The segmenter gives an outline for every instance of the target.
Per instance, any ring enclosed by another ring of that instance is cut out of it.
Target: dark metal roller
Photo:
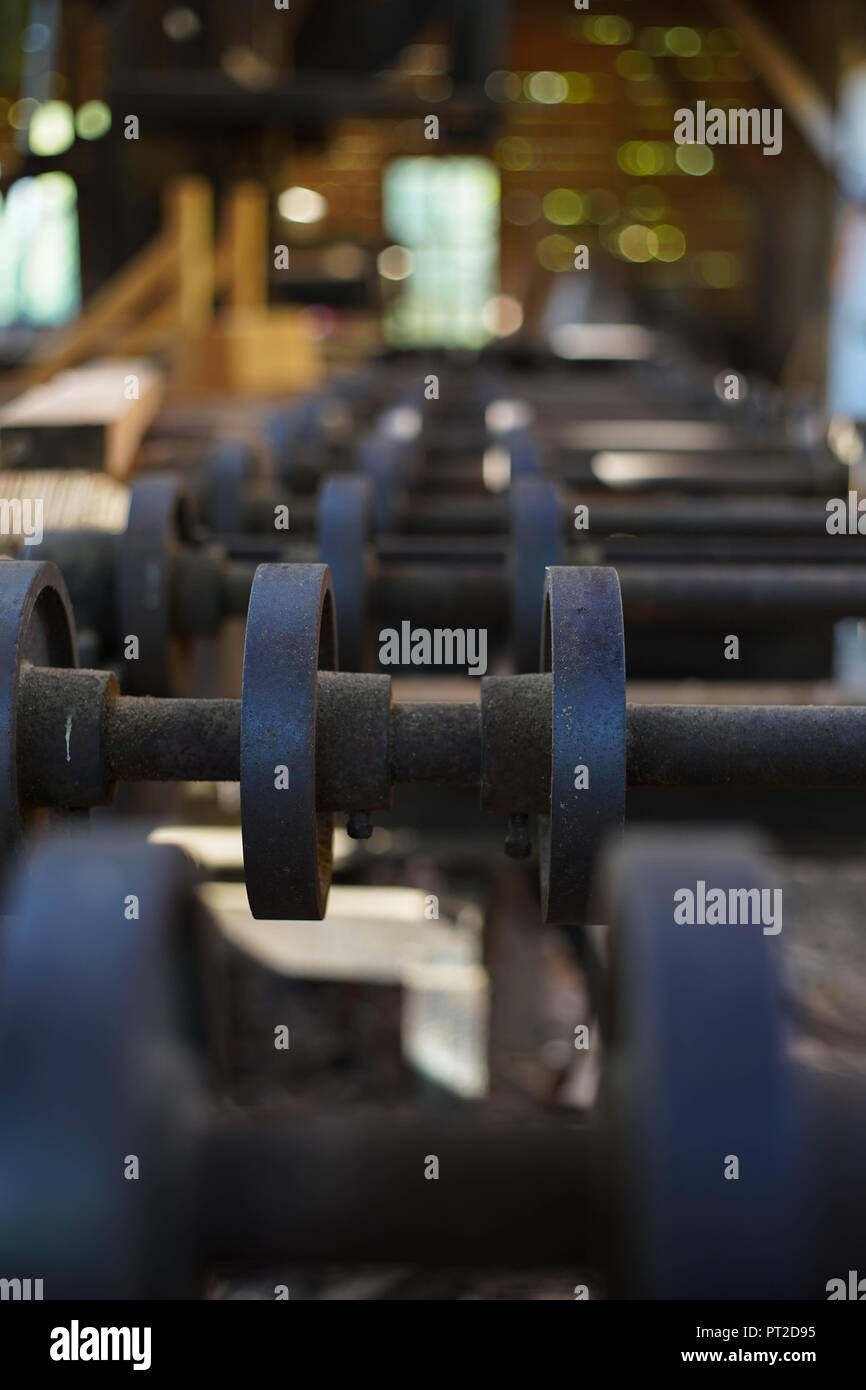
[[[203,511],[202,521],[215,534],[230,533],[237,529],[243,512],[245,496],[252,471],[253,460],[248,446],[240,441],[228,439],[219,442],[209,455],[204,464],[205,479]]]
[[[331,875],[332,815],[316,813],[316,726],[318,669],[337,669],[337,647],[333,595],[326,565],[274,565],[258,567],[251,591],[244,650],[240,769],[242,826],[248,900],[256,918],[320,918],[324,915]]]
[[[582,570],[553,567],[547,571],[542,668],[552,672],[550,814],[539,818],[539,863],[544,920],[558,924],[585,920],[586,900],[595,857],[602,840],[623,823],[625,811],[626,749],[625,659],[621,599],[616,571],[609,569]]]
[[[178,691],[181,650],[173,638],[172,583],[172,560],[192,529],[192,495],[179,478],[163,474],[139,478],[133,486],[126,532],[117,549],[117,626],[121,645],[131,636],[138,639],[138,658],[123,661],[124,687],[132,694],[169,695]]]
[[[23,810],[23,788],[19,783],[18,726],[21,677],[26,669],[34,667],[77,667],[77,656],[74,620],[63,579],[53,563],[9,562],[0,563],[0,872],[17,846],[31,816]],[[64,757],[64,748],[59,744],[55,749],[43,749],[43,758],[55,758],[59,765]]]
[[[539,617],[543,609],[544,595],[544,575],[547,567],[562,564],[564,548],[559,494],[554,484],[541,478],[523,477],[515,480],[510,492],[511,535],[510,574],[512,626],[515,668],[519,673],[538,670],[539,636]]]
[[[215,928],[198,905],[189,863],[179,851],[103,829],[93,838],[44,842],[5,898],[0,964],[0,1246],[11,1269],[40,1270],[47,1298],[195,1298],[213,1262],[401,1262],[450,1266],[520,1265],[597,1271],[614,1298],[822,1298],[828,1269],[853,1269],[863,1240],[866,1155],[862,1081],[839,1086],[795,1068],[785,1050],[776,939],[752,925],[677,925],[673,915],[676,892],[699,876],[725,890],[776,884],[776,872],[746,843],[673,834],[628,840],[606,863],[599,912],[610,938],[600,1101],[587,1121],[535,1117],[516,1125],[482,1112],[456,1123],[394,1115],[306,1114],[304,1124],[221,1112],[207,1084],[218,1040],[213,1029]],[[430,1154],[440,1163],[438,1182],[423,1180]]]
[[[319,491],[317,519],[318,559],[329,568],[336,602],[337,625],[341,665],[347,671],[363,670],[367,612],[367,550],[370,534],[373,499],[373,490],[369,479],[359,476],[328,477]]]
[[[808,1206],[805,1169],[806,1139],[786,1053],[779,981],[779,942],[758,921],[718,924],[683,921],[682,890],[698,891],[697,880],[720,893],[763,889],[783,900],[782,879],[752,843],[739,835],[684,831],[634,831],[605,857],[595,918],[611,925],[613,1011],[606,1042],[612,1053],[607,1099],[613,1127],[618,1134],[616,1184],[624,1194],[620,1293],[629,1297],[727,1299],[802,1296],[808,1283],[811,1230],[802,1217]]]
[[[204,942],[197,942],[192,864],[178,848],[143,844],[140,831],[101,832],[96,843],[83,835],[47,842],[21,870],[6,906],[0,987],[0,1091],[4,1136],[0,1158],[0,1245],[9,1268],[38,1269],[48,1298],[180,1297],[194,1293],[194,1165],[200,1128],[205,1019]]]

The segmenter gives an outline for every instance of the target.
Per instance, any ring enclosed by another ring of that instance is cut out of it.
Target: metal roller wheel
[[[778,887],[780,880],[750,840],[739,834],[685,831],[630,832],[603,860],[599,918],[610,926],[612,1004],[607,1043],[612,1051],[604,1098],[617,1138],[617,1178],[625,1194],[620,1231],[625,1296],[679,1299],[746,1299],[806,1297],[809,1231],[802,1159],[806,1149],[788,1066],[778,980],[779,936],[765,935],[761,924],[682,924],[675,919],[675,892],[705,883],[706,891]]]
[[[75,617],[80,660],[85,667],[109,659],[106,653],[113,653],[116,647],[115,632],[116,615],[115,588],[116,551],[123,538],[113,532],[91,529],[46,531],[41,544],[22,547],[20,554],[22,560],[54,563],[61,572]],[[90,650],[91,662],[85,659],[85,646]]]
[[[275,564],[258,567],[250,594],[244,652],[240,762],[242,827],[247,895],[254,918],[322,919],[330,887],[333,816],[316,812],[316,719],[318,671],[337,669],[337,647],[333,592],[328,569],[325,565]]]
[[[516,672],[529,673],[537,671],[540,642],[540,623],[543,607],[545,568],[561,564],[564,553],[559,496],[554,483],[531,477],[521,477],[514,482],[509,493],[510,529],[510,574],[513,652]]]
[[[204,496],[203,521],[210,531],[218,535],[237,532],[242,514],[245,491],[252,471],[252,461],[249,448],[240,441],[226,440],[219,443],[208,456],[204,465]]]
[[[24,666],[76,667],[78,663],[73,613],[62,576],[54,564],[19,561],[0,562],[0,788],[0,868],[5,865],[21,839],[26,827],[20,801],[17,756],[17,719],[20,677]],[[64,757],[64,749],[45,750],[47,756]]]
[[[626,787],[626,716],[623,618],[618,576],[612,568],[548,568],[544,591],[542,669],[552,673],[550,814],[539,818],[539,857],[542,909],[545,921],[556,924],[585,924],[589,889],[595,858],[603,839],[624,822]]]
[[[124,689],[132,695],[171,696],[183,688],[186,661],[182,647],[173,636],[171,578],[173,558],[184,540],[190,540],[193,521],[192,497],[178,477],[162,474],[137,480],[132,489],[127,528],[117,547],[117,581],[118,633],[122,658],[125,641],[130,634],[139,638],[138,660],[121,660]]]
[[[511,482],[528,477],[535,477],[541,472],[541,463],[539,447],[531,431],[525,428],[515,428],[502,436],[502,442],[509,451]]]
[[[342,669],[355,672],[363,670],[366,626],[367,550],[373,501],[373,491],[368,479],[356,476],[340,476],[327,479],[320,489],[317,508],[317,543],[319,560],[329,567],[336,603],[339,652]]]
[[[175,847],[148,844],[125,828],[93,836],[46,840],[18,872],[6,900],[0,974],[0,1110],[3,1132],[16,1138],[0,1152],[0,1246],[11,1269],[39,1270],[47,1298],[196,1297],[195,1176],[203,1091],[197,1061],[208,1047],[209,987],[203,913],[193,891],[192,862]]]
[[[390,530],[404,503],[407,484],[406,473],[406,446],[386,437],[382,433],[374,431],[359,445],[358,462],[359,472],[372,488],[375,526],[379,530]]]

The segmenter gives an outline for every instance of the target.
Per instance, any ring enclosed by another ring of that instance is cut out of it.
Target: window
[[[0,325],[53,326],[74,317],[80,307],[80,275],[76,184],[67,174],[56,171],[33,177],[20,178],[10,187],[4,204],[0,201]]]
[[[389,341],[400,346],[480,347],[492,336],[484,327],[481,310],[498,291],[500,185],[496,166],[481,157],[402,158],[389,165],[383,180],[384,222],[388,235],[409,254],[403,261],[409,273],[400,274],[384,310],[384,330]]]

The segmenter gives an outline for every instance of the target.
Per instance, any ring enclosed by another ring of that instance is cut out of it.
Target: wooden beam
[[[166,205],[166,221],[177,247],[179,327],[183,333],[194,336],[204,332],[212,321],[215,282],[213,220],[213,193],[207,179],[189,176],[173,181],[168,190]]]
[[[268,209],[266,192],[259,183],[248,181],[233,186],[229,196],[226,219],[226,236],[229,259],[228,294],[230,306],[234,308],[251,308],[264,306],[267,301],[268,270],[267,263],[268,233]]]
[[[114,341],[114,350],[118,356],[142,356],[158,352],[161,348],[169,346],[173,337],[177,330],[178,308],[176,299],[172,298],[159,304],[141,320],[119,330]]]
[[[119,479],[129,476],[141,439],[160,407],[165,387],[164,375],[145,359],[102,360],[58,375],[50,383],[32,388],[0,408],[0,462],[5,469],[76,468],[103,471]]]
[[[45,340],[31,361],[18,376],[17,383],[22,390],[48,380],[59,372],[78,363],[94,352],[103,350],[122,321],[160,293],[170,290],[177,271],[177,248],[169,238],[159,237],[150,243],[92,298],[79,318]]]

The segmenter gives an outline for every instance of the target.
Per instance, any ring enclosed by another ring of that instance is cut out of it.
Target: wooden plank
[[[321,344],[312,338],[306,328],[303,313],[290,305],[269,308],[228,310],[219,321],[219,332],[224,345],[228,375],[228,389],[244,394],[282,396],[289,393],[313,390],[321,384],[324,374]]]
[[[166,221],[178,247],[177,312],[177,335],[172,354],[172,375],[184,383],[184,388],[194,393],[204,389],[212,374],[208,351],[208,344],[213,320],[216,279],[213,221],[213,192],[207,180],[197,177],[185,177],[170,183],[166,199]]]
[[[114,341],[114,350],[118,356],[140,356],[157,352],[170,347],[177,330],[178,307],[175,299],[166,299],[144,317],[141,321],[130,324],[128,328],[119,330]]]
[[[234,308],[255,308],[264,306],[267,301],[267,258],[268,209],[265,190],[253,180],[235,185],[229,195],[226,220],[229,257],[229,303]]]
[[[35,387],[0,408],[0,465],[6,469],[79,468],[105,472],[117,478],[128,477],[141,439],[159,409],[166,388],[163,374],[146,359],[102,360],[58,375],[45,385]]]
[[[38,499],[42,506],[43,531],[90,529],[120,532],[125,529],[128,515],[130,490],[124,483],[103,473],[67,469],[61,470],[42,469],[29,472],[0,472],[0,497],[7,499]]]
[[[184,177],[170,184],[167,197],[167,218],[178,250],[178,292],[179,324],[181,331],[194,336],[205,331],[213,318],[214,282],[213,192],[206,178]]]

